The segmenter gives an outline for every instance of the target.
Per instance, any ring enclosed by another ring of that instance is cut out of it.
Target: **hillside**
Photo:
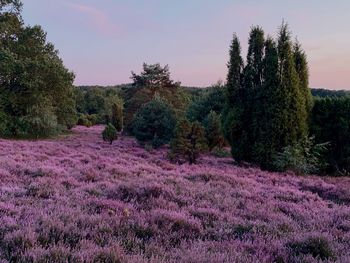
[[[289,174],[268,173],[254,168],[242,168],[234,166],[231,158],[221,159],[205,155],[198,165],[173,165],[166,158],[166,148],[156,152],[148,152],[138,146],[134,139],[123,137],[111,146],[100,139],[102,127],[96,126],[91,128],[78,127],[73,129],[73,134],[58,140],[44,140],[35,142],[0,140],[0,261],[44,262],[123,262],[298,262],[305,260],[311,262],[321,259],[332,261],[350,262],[350,253],[348,246],[350,239],[350,196],[349,192],[350,178],[300,177]]]

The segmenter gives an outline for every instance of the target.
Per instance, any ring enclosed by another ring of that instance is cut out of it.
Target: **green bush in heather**
[[[118,137],[118,136],[116,128],[111,124],[108,124],[105,128],[102,134],[103,140],[109,142],[111,145],[115,139],[116,141]]]
[[[135,117],[132,125],[133,127],[133,133],[138,141],[142,144],[149,144],[153,146],[151,147],[157,148],[165,144],[169,143],[171,139],[176,125],[176,121],[175,114],[171,106],[163,99],[156,95],[155,98],[140,108]]]

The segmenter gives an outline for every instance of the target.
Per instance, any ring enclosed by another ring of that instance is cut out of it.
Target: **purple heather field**
[[[350,262],[350,178],[341,178],[301,176],[285,173],[270,173],[254,168],[236,167],[231,158],[220,158],[212,156],[202,156],[196,166],[172,164],[167,158],[167,147],[154,151],[147,151],[139,146],[135,140],[129,137],[122,137],[111,145],[101,139],[102,126],[87,128],[79,126],[73,129],[73,133],[59,139],[34,141],[0,140],[0,262],[280,262]]]

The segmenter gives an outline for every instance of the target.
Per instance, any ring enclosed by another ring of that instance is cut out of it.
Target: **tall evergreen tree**
[[[284,96],[280,102],[283,108],[284,113],[280,120],[281,122],[281,146],[286,146],[295,144],[298,140],[306,135],[307,131],[307,126],[306,119],[307,113],[303,97],[299,87],[299,78],[296,70],[293,51],[293,44],[291,40],[291,34],[286,23],[283,23],[280,28],[278,40],[279,72],[279,88],[283,90]]]
[[[278,51],[274,40],[270,37],[265,41],[263,67],[263,86],[258,93],[257,109],[255,117],[258,125],[255,131],[257,133],[256,140],[253,145],[253,159],[264,168],[269,168],[269,166],[272,162],[272,156],[278,147],[279,143],[279,131],[281,130],[279,118],[283,115],[284,110],[281,106],[280,101],[283,100],[284,94],[279,87],[278,76]]]
[[[243,144],[246,158],[247,161],[251,161],[253,157],[253,149],[252,145],[255,143],[260,127],[261,114],[263,109],[259,107],[262,103],[262,98],[263,94],[261,90],[263,83],[263,70],[264,48],[265,41],[264,32],[259,26],[252,27],[249,38],[249,44],[247,56],[247,64],[244,69],[244,76],[243,91],[244,97],[243,101],[244,105],[244,115],[242,120],[244,132],[246,135],[248,141]]]
[[[238,161],[244,158],[244,151],[242,150],[246,141],[246,134],[244,134],[243,127],[242,119],[244,115],[243,106],[242,74],[243,70],[243,60],[241,56],[241,50],[240,43],[238,38],[234,33],[232,42],[230,48],[230,59],[228,63],[227,87],[226,89],[227,99],[225,107],[223,111],[223,118],[222,118],[224,135],[231,146],[231,150],[232,154]]]
[[[310,88],[309,87],[309,72],[306,53],[305,52],[302,48],[300,43],[297,40],[294,45],[294,49],[293,52],[296,70],[299,78],[299,89],[301,93],[303,101],[304,104],[307,111],[307,115],[309,115],[311,111],[313,105],[313,101]]]

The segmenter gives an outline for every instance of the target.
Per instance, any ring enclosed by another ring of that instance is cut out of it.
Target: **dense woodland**
[[[307,57],[300,43],[293,41],[287,24],[282,24],[276,39],[266,37],[262,27],[253,27],[250,32],[247,59],[242,59],[239,38],[234,34],[229,53],[227,78],[225,83],[219,83],[207,88],[183,87],[172,79],[168,65],[144,64],[142,73],[131,73],[131,84],[106,87],[73,87],[74,74],[65,68],[54,46],[46,40],[46,33],[38,26],[26,26],[22,18],[20,1],[1,1],[0,94],[0,136],[11,138],[38,138],[55,136],[70,129],[76,125],[90,126],[98,124],[107,124],[103,138],[111,143],[121,134],[133,136],[146,148],[158,148],[166,144],[170,144],[169,157],[175,162],[186,162],[195,163],[200,153],[209,152],[225,155],[225,149],[229,148],[237,164],[249,163],[270,170],[290,170],[300,173],[324,173],[347,174],[350,169],[349,127],[350,115],[349,97],[347,91],[309,90]]]

